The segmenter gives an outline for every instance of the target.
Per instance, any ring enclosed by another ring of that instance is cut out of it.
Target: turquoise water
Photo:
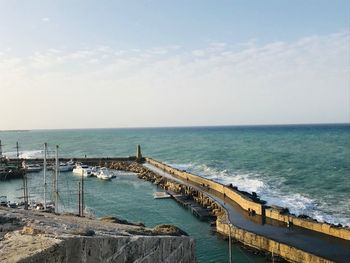
[[[25,132],[0,132],[0,138],[4,144],[3,149],[8,155],[13,155],[15,151],[15,142],[19,141],[23,156],[33,157],[42,155],[41,149],[44,142],[48,142],[51,150],[54,150],[54,145],[60,145],[60,155],[68,157],[75,156],[126,156],[135,154],[137,144],[141,144],[143,154],[168,163],[172,165],[224,183],[232,183],[241,189],[255,192],[270,203],[288,207],[295,214],[306,214],[322,221],[326,221],[350,226],[350,125],[305,125],[303,126],[265,126],[229,127],[173,128],[65,130],[40,130]],[[136,214],[145,215],[136,211],[128,213],[126,209],[120,211],[132,220],[147,221],[137,218]],[[98,206],[97,213],[106,213],[110,211]],[[199,243],[198,250],[203,249],[204,254],[209,245],[204,248]],[[198,227],[199,233],[210,233],[206,228],[203,232]],[[8,188],[1,181],[2,191]],[[135,188],[143,183],[136,181]],[[222,256],[226,250],[222,248]]]
[[[86,192],[85,197],[85,201],[88,211],[92,209],[97,217],[112,215],[135,222],[143,222],[146,226],[151,227],[160,224],[172,224],[176,225],[185,231],[196,240],[196,255],[199,262],[227,262],[228,254],[228,243],[224,240],[216,235],[207,222],[201,222],[186,209],[179,205],[174,201],[170,199],[157,200],[153,198],[153,192],[160,191],[156,186],[148,182],[138,179],[135,174],[123,172],[116,172],[117,178],[110,181],[102,181],[96,178],[87,178],[84,183]],[[80,177],[70,173],[61,173],[59,179],[60,199],[59,212],[64,211],[77,212],[78,208],[77,191]],[[43,200],[42,173],[35,174],[28,174],[28,184],[31,200]],[[5,182],[0,182],[0,195],[7,195],[9,200],[14,200],[21,195],[21,191],[15,191],[22,187],[22,180],[12,180]],[[248,253],[238,246],[233,245],[234,262],[267,262],[265,258],[256,256]],[[52,173],[48,173],[50,186]]]

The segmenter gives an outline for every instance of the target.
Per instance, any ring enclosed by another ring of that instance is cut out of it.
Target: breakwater
[[[274,240],[273,233],[276,229],[272,229],[272,235],[263,235],[245,229],[230,222],[229,212],[218,199],[226,199],[226,202],[231,201],[239,205],[242,210],[247,211],[249,215],[252,215],[252,220],[261,225],[265,223],[282,225],[282,233],[287,229],[285,222],[273,219],[266,216],[266,209],[270,209],[260,200],[256,196],[242,192],[231,186],[225,186],[201,177],[171,167],[167,165],[152,159],[146,157],[145,162],[159,168],[161,172],[154,172],[136,163],[127,163],[115,162],[110,164],[110,168],[132,171],[139,174],[139,177],[153,182],[166,189],[170,189],[176,192],[191,195],[195,201],[206,207],[211,209],[212,213],[216,218],[216,227],[217,231],[225,235],[230,235],[247,246],[260,250],[266,251],[279,256],[291,262],[346,262],[346,258],[350,253],[348,241],[344,241],[338,248],[337,255],[325,255],[322,251],[324,247],[332,243],[336,249],[338,245],[331,242],[337,242],[337,239],[327,241],[326,244],[318,243],[318,240],[322,240],[328,232],[320,234],[315,237],[313,233],[308,233],[309,230],[302,231],[298,228],[292,228],[288,234],[298,234],[301,239],[292,244],[285,243],[280,241]],[[315,242],[314,247],[308,246],[304,250],[303,245],[310,234],[311,240]],[[349,229],[336,227],[337,229],[345,231],[346,234]],[[165,173],[175,176],[173,178],[167,177]],[[307,222],[310,220],[304,219],[299,219],[303,222]],[[219,198],[213,198],[213,194],[221,197]],[[322,223],[316,222],[310,222],[317,225]],[[328,256],[334,259],[327,259]],[[287,213],[283,209],[282,213]],[[343,235],[342,237],[348,237]]]
[[[245,210],[267,218],[273,219],[282,222],[291,224],[315,231],[347,240],[350,240],[350,229],[326,223],[322,223],[310,218],[301,218],[289,213],[287,209],[280,207],[274,207],[266,206],[263,201],[256,198],[252,199],[253,195],[247,195],[247,193],[239,191],[237,188],[231,186],[227,186],[199,176],[183,171],[177,169],[150,158],[146,158],[146,162],[151,164],[167,172],[185,180],[193,182],[199,185],[207,186],[207,187],[220,193],[236,203]]]

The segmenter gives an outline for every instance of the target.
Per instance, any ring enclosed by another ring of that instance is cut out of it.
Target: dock
[[[183,206],[187,208],[197,217],[202,221],[207,221],[213,219],[213,215],[212,215],[210,210],[200,205],[191,198],[190,196],[176,193],[170,190],[167,190],[167,193],[177,202]]]

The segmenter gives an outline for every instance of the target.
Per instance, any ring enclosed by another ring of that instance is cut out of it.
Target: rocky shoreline
[[[142,225],[132,223],[113,217],[107,217],[99,219],[84,218],[69,214],[59,215],[35,211],[27,211],[16,209],[0,208],[0,262],[175,262],[195,262],[194,240],[181,230],[171,225],[160,225],[153,228],[146,228]]]

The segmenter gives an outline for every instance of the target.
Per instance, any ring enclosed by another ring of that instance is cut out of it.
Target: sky
[[[1,115],[0,130],[15,129],[98,128],[231,125],[326,123],[350,123],[350,2],[346,0],[270,0],[266,1],[220,0],[160,0],[156,1],[58,0],[45,1],[39,0],[0,0],[0,107]]]

